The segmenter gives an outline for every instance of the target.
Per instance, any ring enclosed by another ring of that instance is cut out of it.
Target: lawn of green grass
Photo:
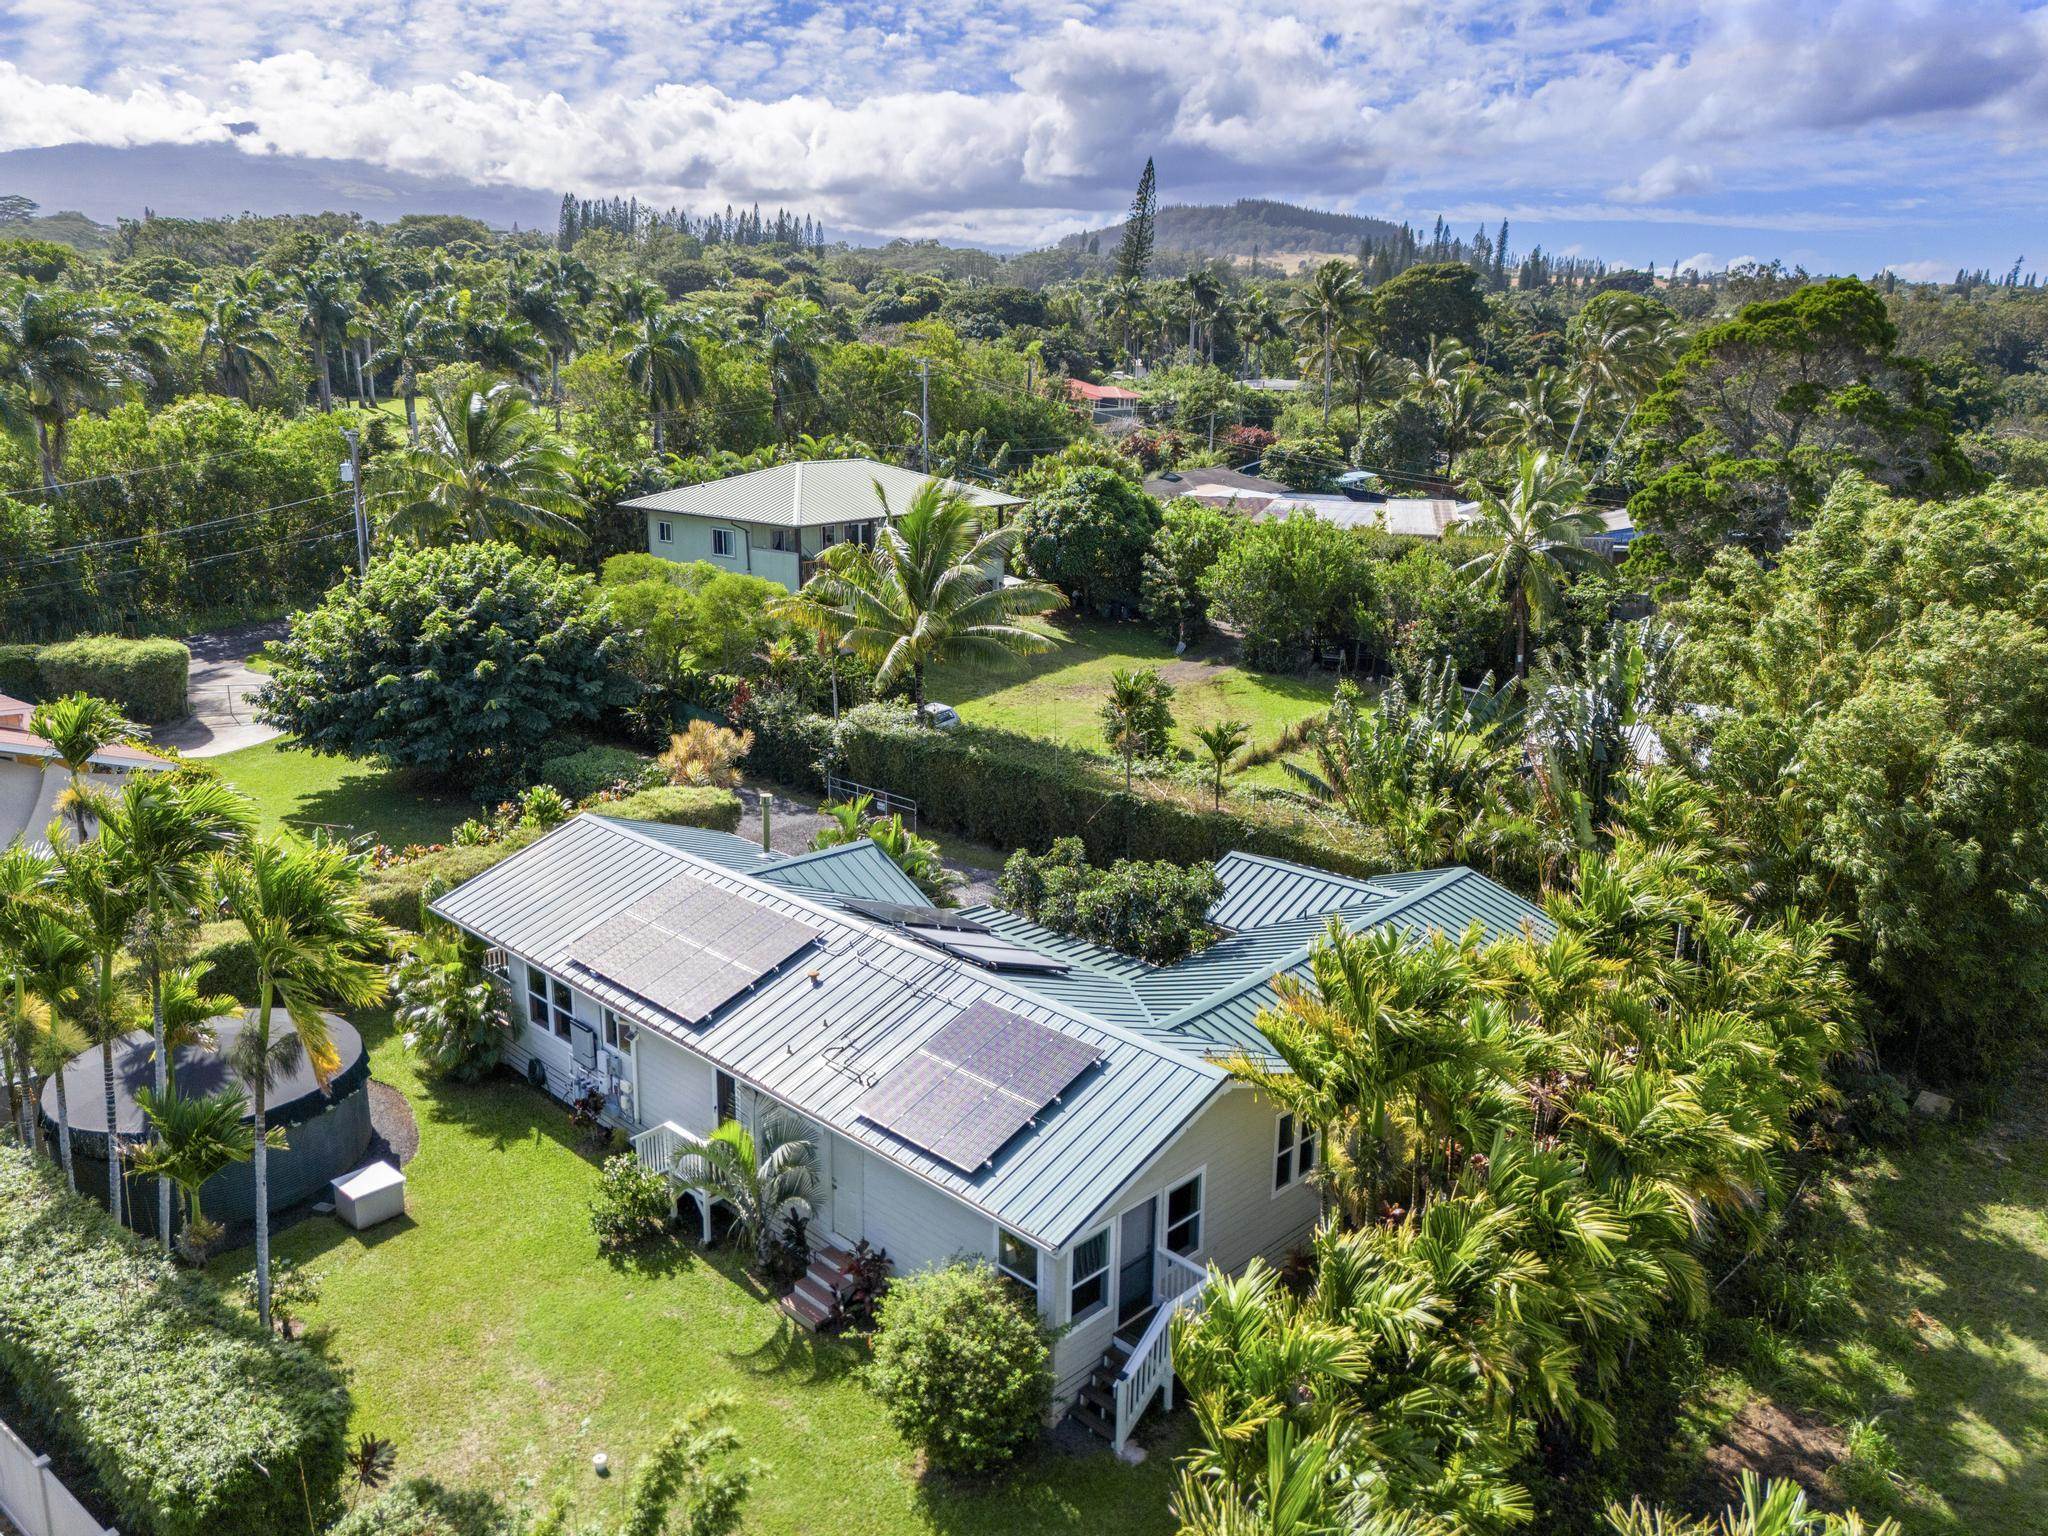
[[[598,1174],[558,1106],[509,1077],[470,1087],[422,1085],[385,1015],[361,1020],[377,1078],[405,1092],[420,1122],[421,1150],[408,1168],[407,1218],[360,1235],[317,1216],[277,1235],[276,1249],[310,1268],[322,1289],[307,1318],[314,1338],[350,1371],[355,1430],[393,1439],[401,1472],[543,1497],[567,1489],[583,1515],[619,1511],[632,1466],[680,1410],[712,1392],[730,1392],[744,1454],[761,1465],[745,1529],[788,1536],[1088,1532],[1165,1536],[1172,1461],[1189,1431],[1177,1417],[1148,1427],[1159,1442],[1144,1465],[1131,1468],[1108,1454],[1045,1450],[990,1485],[967,1488],[919,1479],[911,1452],[855,1377],[865,1351],[857,1342],[813,1338],[793,1328],[727,1250],[703,1254],[681,1245],[644,1264],[611,1264],[598,1253],[585,1213]],[[235,1284],[250,1260],[246,1250],[215,1262],[215,1275]],[[599,1481],[589,1462],[603,1450],[617,1473]]]
[[[282,739],[222,754],[207,760],[222,776],[253,797],[265,828],[286,823],[307,831],[316,824],[341,829],[349,835],[367,834],[394,846],[442,841],[454,826],[479,812],[479,807],[467,798],[423,792],[406,774],[369,763],[287,749]]]
[[[1828,1276],[1846,1299],[1848,1322],[1821,1342],[1796,1345],[1771,1365],[1746,1369],[1744,1388],[1845,1430],[1850,1457],[1835,1475],[1833,1495],[1867,1515],[1896,1514],[1911,1536],[2037,1536],[2048,1531],[2048,1072],[2039,1065],[2014,1088],[2004,1111],[1983,1124],[1924,1127],[1910,1144],[1881,1154],[1830,1188],[1820,1229]]]
[[[1176,690],[1172,703],[1179,745],[1192,747],[1191,729],[1233,717],[1249,724],[1252,745],[1262,745],[1299,720],[1327,708],[1334,684],[1327,673],[1285,674],[1251,672],[1238,665],[1227,642],[1212,640],[1176,658],[1170,641],[1143,626],[1062,617],[1033,624],[1063,641],[1053,652],[999,664],[953,663],[934,668],[927,677],[927,697],[954,705],[966,720],[1095,751],[1105,750],[1098,712],[1114,669],[1136,666],[1157,667]]]

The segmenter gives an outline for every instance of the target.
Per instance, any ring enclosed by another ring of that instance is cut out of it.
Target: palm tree
[[[270,1244],[265,1118],[267,1093],[277,1077],[304,1052],[323,1088],[340,1064],[319,1007],[324,1000],[346,1007],[370,1007],[384,995],[384,972],[371,957],[383,942],[383,928],[371,914],[361,888],[369,858],[332,841],[311,841],[281,830],[255,841],[235,855],[215,854],[211,862],[212,888],[227,919],[246,934],[254,962],[256,1003],[231,1049],[234,1069],[253,1089],[256,1264],[259,1318],[270,1329]],[[280,1035],[274,1031],[274,1006],[282,1000],[294,1030]]]
[[[574,541],[583,537],[578,521],[584,508],[573,478],[571,450],[536,417],[530,400],[510,383],[499,383],[485,391],[464,383],[429,393],[429,408],[419,442],[382,462],[390,466],[385,472],[401,502],[388,521],[392,532],[424,542],[450,536],[486,540],[522,531],[553,540]]]
[[[354,315],[344,275],[333,267],[315,266],[298,274],[291,296],[297,332],[307,347],[313,363],[321,412],[331,411],[334,403],[331,370],[331,356],[344,342]]]
[[[1314,344],[1321,359],[1323,423],[1327,425],[1330,414],[1335,355],[1339,336],[1363,314],[1369,297],[1354,263],[1335,257],[1322,263],[1284,313],[1287,323]]]
[[[1051,651],[1055,640],[1012,621],[1023,616],[1052,611],[1063,599],[1043,583],[990,581],[991,570],[1013,547],[1014,528],[981,529],[975,509],[957,485],[927,480],[899,519],[890,511],[885,493],[876,485],[885,521],[871,550],[847,546],[853,553],[821,566],[799,594],[776,605],[780,615],[827,636],[877,666],[874,688],[880,693],[907,677],[919,719],[925,721],[925,669],[956,657],[996,660]]]
[[[1101,312],[1103,320],[1117,329],[1122,357],[1127,360],[1131,354],[1131,339],[1133,331],[1142,324],[1146,306],[1145,288],[1141,280],[1131,276],[1120,276],[1109,280],[1103,291]]]
[[[1375,334],[1369,326],[1354,322],[1341,333],[1338,342],[1345,377],[1353,395],[1354,429],[1362,427],[1363,406],[1368,403],[1380,404],[1399,395],[1412,376],[1414,370],[1405,360],[1377,345]]]
[[[1156,668],[1114,668],[1099,714],[1108,744],[1122,757],[1125,769],[1125,792],[1130,793],[1135,759],[1164,745],[1155,738],[1165,735],[1160,728],[1162,720],[1171,726],[1166,704],[1174,689],[1163,682]]]
[[[102,1062],[108,1169],[108,1209],[118,1222],[124,1217],[123,1148],[117,1127],[117,1080],[114,1049],[132,1031],[139,1018],[138,1000],[115,962],[142,907],[139,895],[131,886],[113,848],[100,840],[63,849],[58,856],[56,889],[62,901],[58,914],[90,951],[89,971],[78,993],[77,1019],[90,1044],[99,1048]]]
[[[1545,451],[1523,450],[1519,455],[1514,479],[1504,495],[1474,484],[1478,507],[1465,522],[1475,532],[1494,541],[1493,547],[1459,567],[1475,583],[1508,597],[1516,635],[1516,678],[1527,676],[1527,634],[1556,608],[1561,598],[1559,583],[1568,571],[1597,567],[1598,557],[1584,542],[1604,530],[1598,515],[1583,507],[1583,483],[1574,468]]]
[[[374,379],[373,342],[381,329],[382,316],[402,292],[399,271],[383,249],[368,239],[351,239],[340,249],[340,267],[350,283],[357,310],[350,332],[352,365],[356,376],[358,400],[373,407],[377,404]]]
[[[819,307],[807,301],[777,301],[768,306],[760,319],[760,339],[767,370],[773,415],[778,435],[786,442],[790,437],[790,413],[795,401],[817,393],[820,368],[814,351],[820,319]]]
[[[90,958],[85,945],[54,915],[44,914],[36,921],[27,958],[31,970],[29,995],[33,1027],[28,1046],[28,1061],[35,1077],[55,1081],[60,1162],[68,1188],[76,1190],[65,1067],[89,1048],[89,1040],[70,1014],[84,985]],[[39,1151],[42,1145],[40,1114],[31,1102],[30,1110],[36,1129],[34,1144]]]
[[[111,701],[82,693],[75,693],[38,705],[31,716],[30,731],[48,741],[58,754],[55,760],[70,774],[70,786],[57,802],[59,810],[73,816],[78,840],[82,842],[89,836],[89,818],[96,809],[96,796],[86,779],[92,757],[107,747],[134,736],[136,729]]]
[[[679,1156],[673,1169],[677,1180],[688,1189],[725,1202],[735,1214],[736,1227],[743,1241],[752,1241],[757,1266],[765,1267],[780,1224],[789,1214],[808,1218],[811,1213],[810,1197],[816,1185],[816,1149],[792,1119],[773,1113],[758,1123],[758,1135],[737,1121],[727,1121],[696,1151]]]
[[[1617,293],[1596,297],[1573,321],[1568,333],[1572,370],[1579,405],[1564,450],[1570,458],[1593,410],[1605,400],[1628,402],[1630,414],[1669,360],[1675,335],[1669,310],[1639,294]]]
[[[202,961],[164,971],[159,982],[167,1063],[166,1086],[174,1089],[176,1058],[179,1051],[215,1044],[211,1022],[236,1011],[239,1001],[231,994],[206,992],[205,983],[212,966]]]
[[[255,818],[251,802],[223,780],[153,775],[132,778],[99,810],[99,845],[106,850],[135,910],[130,945],[140,962],[151,1004],[155,1092],[169,1093],[171,1051],[163,982],[166,969],[197,924],[209,860],[253,830]],[[159,1179],[158,1231],[165,1250],[169,1249],[171,1179]]]
[[[1218,313],[1226,292],[1222,278],[1213,267],[1192,267],[1180,281],[1188,313],[1188,350],[1191,361],[1196,357],[1198,331],[1209,344],[1208,351],[1213,356],[1213,335],[1209,334],[1212,323]]]
[[[0,303],[0,396],[20,398],[22,412],[33,425],[44,490],[55,496],[68,444],[70,423],[77,415],[107,406],[124,387],[147,379],[146,369],[129,345],[113,310],[82,295],[21,284]]]
[[[390,311],[382,328],[383,344],[373,355],[370,366],[396,368],[398,389],[405,403],[409,443],[417,444],[419,433],[417,409],[418,378],[421,372],[444,358],[451,339],[452,328],[434,295],[414,295]]]
[[[1445,475],[1454,474],[1457,454],[1484,438],[1494,417],[1496,397],[1476,368],[1461,373],[1439,403],[1439,421],[1445,452]]]
[[[152,1133],[152,1140],[134,1154],[134,1167],[138,1174],[157,1177],[166,1190],[175,1184],[187,1198],[186,1252],[195,1259],[209,1227],[200,1209],[200,1193],[206,1182],[230,1165],[249,1161],[255,1153],[254,1126],[244,1122],[250,1102],[238,1087],[209,1096],[187,1098],[175,1092],[144,1087],[136,1091],[136,1100]],[[270,1149],[284,1150],[285,1144],[282,1128],[266,1132]],[[165,1245],[168,1252],[168,1220],[166,1216]]]
[[[656,761],[672,784],[700,787],[731,787],[741,782],[739,763],[753,747],[753,732],[737,732],[702,719],[692,719],[684,732],[672,734],[669,747]]]
[[[213,355],[213,379],[224,395],[250,401],[256,380],[275,381],[274,355],[286,346],[268,310],[268,281],[259,275],[237,270],[219,287],[210,292],[198,287],[186,311],[203,321],[198,359],[203,367],[209,354]]]
[[[1214,808],[1219,809],[1225,777],[1229,773],[1232,760],[1249,739],[1249,728],[1246,722],[1236,719],[1228,719],[1196,728],[1191,734],[1202,749],[1211,773]]]
[[[560,364],[575,341],[575,328],[568,294],[563,285],[544,270],[539,276],[524,277],[513,275],[507,305],[508,313],[525,323],[545,350],[548,364],[549,395],[554,411],[557,431],[561,425]]]
[[[1556,367],[1544,366],[1526,380],[1520,393],[1507,399],[1501,407],[1499,422],[1502,437],[1529,448],[1552,449],[1559,447],[1564,436],[1563,419],[1570,404],[1565,375]]]
[[[32,1095],[35,1075],[28,1060],[32,1041],[48,1015],[47,1005],[31,994],[26,945],[35,915],[47,909],[49,884],[54,861],[51,855],[26,846],[18,839],[0,853],[0,1055],[4,1055],[7,1081],[19,1085],[20,1097],[16,1105],[17,1126],[23,1145],[40,1145],[39,1124],[33,1112]]]
[[[703,367],[691,334],[694,326],[676,309],[665,308],[648,311],[618,330],[613,337],[628,378],[648,400],[653,448],[658,454],[663,446],[665,418],[693,407],[704,391]]]

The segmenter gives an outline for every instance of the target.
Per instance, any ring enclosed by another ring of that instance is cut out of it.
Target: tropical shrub
[[[1200,584],[1216,619],[1243,634],[1245,662],[1256,667],[1298,664],[1315,658],[1327,645],[1356,649],[1376,592],[1376,571],[1366,541],[1305,511],[1247,525],[1222,551]]]
[[[452,1489],[431,1479],[419,1478],[406,1481],[353,1510],[331,1529],[326,1536],[516,1536],[526,1524],[494,1494],[480,1490]]]
[[[1180,959],[1207,943],[1210,933],[1204,915],[1223,890],[1212,866],[1119,860],[1105,870],[1089,864],[1080,838],[1058,838],[1046,854],[1036,855],[1020,850],[1009,857],[999,881],[999,898],[1005,906],[1048,927],[1160,965]]]
[[[131,639],[115,636],[89,636],[42,647],[35,654],[35,685],[38,698],[50,699],[79,691],[112,700],[131,720],[151,724],[180,718],[188,712],[189,651],[181,642],[169,639]]]
[[[1332,437],[1319,435],[1300,439],[1275,442],[1263,455],[1261,469],[1264,476],[1278,481],[1292,490],[1304,492],[1321,492],[1329,490],[1345,462],[1342,446]]]
[[[1140,604],[1147,621],[1183,643],[1201,639],[1208,629],[1209,600],[1201,581],[1242,525],[1233,515],[1185,498],[1168,504],[1142,564]]]
[[[540,835],[536,829],[518,829],[498,841],[445,848],[371,872],[364,882],[365,899],[373,915],[391,926],[416,931],[421,928],[423,901],[438,891],[449,889],[483,872]]]
[[[1010,1460],[1040,1436],[1051,1405],[1051,1337],[1041,1320],[1020,1300],[1011,1286],[986,1264],[972,1261],[895,1280],[881,1299],[867,1379],[899,1431],[923,1449],[930,1467],[949,1474],[983,1474]]]
[[[54,1167],[18,1149],[0,1147],[0,1376],[37,1431],[87,1467],[120,1528],[162,1536],[274,1536],[337,1508],[350,1404],[343,1380],[332,1366],[302,1346],[267,1337],[253,1318],[226,1304],[208,1281],[183,1273],[137,1242],[89,1200],[68,1193]]]
[[[607,710],[630,701],[631,689],[617,667],[620,640],[591,580],[547,558],[524,555],[509,545],[489,543],[399,551],[376,561],[361,584],[334,588],[319,607],[294,615],[291,636],[276,648],[273,675],[260,694],[259,709],[309,750],[415,767],[446,781],[490,787],[517,782],[543,742],[566,726],[596,722]]]
[[[727,832],[737,829],[741,812],[740,800],[728,789],[688,786],[663,786],[635,792],[622,798],[593,807],[599,813],[616,818],[700,827]]]
[[[645,757],[626,748],[601,745],[543,758],[536,773],[539,782],[552,786],[571,801],[579,801],[620,783],[643,788],[651,765]]]
[[[611,1254],[626,1251],[656,1239],[666,1230],[674,1208],[667,1175],[642,1166],[635,1154],[626,1151],[605,1160],[596,1190],[589,1206],[592,1229],[601,1249]]]
[[[1059,588],[1079,612],[1104,613],[1114,604],[1136,602],[1140,590],[1143,560],[1161,520],[1160,503],[1127,480],[1106,469],[1084,468],[1073,471],[1054,487],[1029,501],[1019,515],[1019,553],[1032,575]]]
[[[403,1028],[406,1048],[416,1056],[424,1076],[472,1082],[494,1068],[500,1057],[509,1026],[495,985],[481,967],[475,942],[438,921],[407,948],[391,971],[395,1021]]]

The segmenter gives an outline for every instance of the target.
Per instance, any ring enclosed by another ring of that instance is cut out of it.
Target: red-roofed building
[[[1098,422],[1128,419],[1135,415],[1139,396],[1135,391],[1115,385],[1102,385],[1071,378],[1066,381],[1067,396],[1075,405],[1088,405],[1092,419]]]

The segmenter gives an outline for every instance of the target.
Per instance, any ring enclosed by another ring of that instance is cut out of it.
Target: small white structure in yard
[[[1171,1404],[1171,1317],[1200,1302],[1210,1274],[1281,1256],[1310,1235],[1320,1211],[1318,1134],[1219,1065],[1237,1050],[1275,1060],[1254,1022],[1279,974],[1302,976],[1332,920],[1354,930],[1550,932],[1542,912],[1467,868],[1356,879],[1244,853],[1218,861],[1224,894],[1205,916],[1216,941],[1177,965],[1151,966],[988,907],[939,912],[871,841],[785,858],[726,834],[583,814],[434,902],[432,910],[484,942],[513,1006],[508,1060],[565,1102],[598,1093],[645,1166],[673,1177],[678,1158],[723,1123],[790,1123],[816,1150],[812,1273],[783,1305],[810,1327],[830,1316],[860,1240],[884,1251],[897,1274],[977,1256],[1013,1281],[1055,1334],[1057,1401],[1119,1451],[1153,1401]]]
[[[336,1217],[348,1225],[360,1230],[405,1215],[405,1175],[393,1164],[380,1160],[332,1181]]]

